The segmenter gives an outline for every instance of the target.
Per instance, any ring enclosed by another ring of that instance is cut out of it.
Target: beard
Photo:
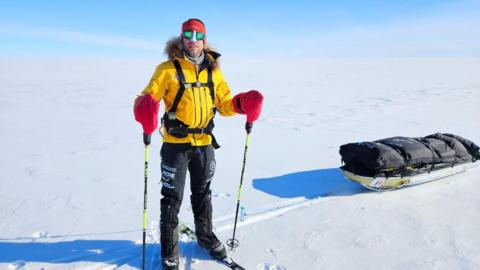
[[[194,58],[195,58],[199,57],[202,53],[203,49],[203,44],[199,44],[203,41],[192,43],[184,38],[182,38],[182,42],[183,50],[189,57]]]
[[[189,56],[193,58],[196,58],[200,56],[202,52],[202,50],[201,49],[197,47],[192,47],[194,48],[188,48],[185,50],[188,55]]]

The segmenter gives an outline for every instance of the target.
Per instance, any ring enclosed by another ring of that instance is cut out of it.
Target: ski
[[[235,270],[244,270],[246,269],[236,263],[232,258],[227,256],[221,260],[216,260],[219,261],[230,268],[230,269]]]
[[[194,231],[189,227],[185,224],[181,222],[180,221],[179,227],[179,231],[180,233],[185,235],[190,239],[196,241],[197,241],[197,237]]]
[[[231,257],[228,256],[222,259],[218,259],[212,258],[215,260],[223,264],[233,270],[245,270],[245,268],[244,268],[235,262]],[[179,232],[187,237],[192,240],[197,241],[197,237],[194,231],[184,223],[180,222],[179,227]]]

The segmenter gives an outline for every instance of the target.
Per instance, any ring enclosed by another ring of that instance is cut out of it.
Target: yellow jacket
[[[219,54],[210,50],[205,46],[205,62],[213,67],[212,75],[215,91],[215,97],[213,103],[208,87],[195,87],[186,89],[178,105],[176,113],[176,118],[184,123],[190,128],[205,128],[214,116],[214,107],[222,116],[230,116],[236,114],[234,110],[230,90],[218,66],[218,60]],[[163,99],[165,106],[165,111],[169,112],[180,86],[174,65],[172,60],[177,59],[183,71],[186,82],[197,82],[206,83],[208,80],[208,73],[207,68],[200,70],[192,63],[186,59],[182,52],[180,39],[177,38],[167,43],[166,51],[169,56],[169,60],[158,65],[149,83],[141,94],[152,94],[158,102]],[[169,143],[189,143],[194,146],[202,146],[211,144],[212,140],[211,136],[207,134],[190,134],[185,138],[180,138],[174,137],[167,133],[163,126],[163,141]]]

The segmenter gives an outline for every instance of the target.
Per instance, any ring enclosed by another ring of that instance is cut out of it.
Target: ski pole
[[[249,143],[249,137],[253,124],[248,122],[247,122],[245,126],[246,131],[247,133],[245,146],[244,153],[243,162],[240,181],[239,188],[237,196],[237,201],[235,218],[234,225],[233,236],[231,239],[227,240],[227,245],[231,248],[232,252],[235,248],[239,246],[239,242],[235,237],[237,223],[239,210],[240,206],[241,195],[242,191],[244,174],[245,169],[247,152]]]
[[[143,217],[143,235],[142,256],[142,270],[145,270],[146,245],[146,239],[147,219],[147,192],[148,170],[148,162],[149,158],[148,145],[150,144],[151,140],[151,134],[147,134],[143,133],[143,138],[145,146],[145,156],[144,177],[144,196]]]

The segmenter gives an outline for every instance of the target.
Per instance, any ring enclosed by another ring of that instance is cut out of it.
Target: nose
[[[185,39],[187,44],[194,44],[198,41],[196,40]]]
[[[200,41],[189,41],[187,44],[187,46],[192,47],[196,47],[200,44],[197,43]]]

